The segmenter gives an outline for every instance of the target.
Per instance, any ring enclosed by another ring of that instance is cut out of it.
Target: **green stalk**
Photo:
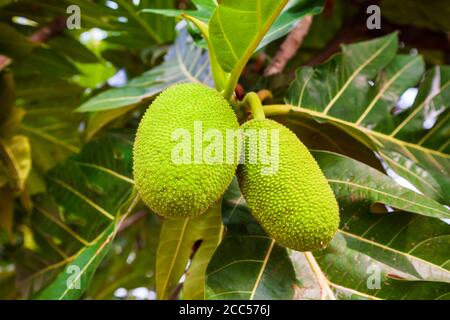
[[[263,120],[265,119],[265,115],[261,101],[258,95],[254,92],[250,92],[245,95],[245,96],[242,102],[243,104],[247,104],[251,107],[251,111],[254,119],[257,120]]]
[[[208,50],[210,61],[211,69],[216,89],[219,92],[223,91],[228,80],[228,76],[223,70],[220,65],[218,61],[212,45],[209,38],[209,32],[208,25],[196,18],[186,14],[180,14],[183,18],[190,21],[199,29],[208,45]]]
[[[241,70],[237,68],[235,68],[231,73],[228,79],[224,94],[225,99],[229,100],[232,96],[236,87],[240,76]]]

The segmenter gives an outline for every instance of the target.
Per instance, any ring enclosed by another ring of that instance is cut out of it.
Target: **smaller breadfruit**
[[[133,152],[133,172],[136,186],[145,204],[156,213],[167,218],[180,218],[197,216],[203,213],[215,202],[219,199],[231,182],[236,170],[237,162],[232,163],[225,161],[208,162],[201,158],[199,162],[196,157],[211,143],[202,138],[202,134],[209,130],[225,137],[228,129],[237,130],[239,126],[235,115],[229,104],[219,92],[200,84],[181,84],[172,86],[161,93],[148,108],[139,125],[135,140]],[[188,161],[179,161],[173,157],[178,151],[181,157],[187,156]],[[189,143],[183,152],[179,151],[180,142]],[[187,133],[189,141],[182,141]],[[183,133],[177,137],[176,132]]]
[[[278,169],[271,173],[266,171],[269,165],[257,161],[250,163],[251,155],[255,150],[246,138],[245,149],[245,162],[238,167],[238,179],[241,190],[253,214],[263,228],[271,237],[284,246],[299,251],[311,251],[323,248],[331,241],[337,230],[339,223],[339,212],[337,202],[331,189],[319,166],[308,150],[292,131],[284,126],[272,120],[266,119],[260,120],[254,119],[245,123],[242,127],[244,133],[254,131],[258,132],[262,129],[271,130],[278,130]],[[267,133],[267,151],[271,149],[272,135]],[[258,144],[258,153],[261,149],[261,144]]]

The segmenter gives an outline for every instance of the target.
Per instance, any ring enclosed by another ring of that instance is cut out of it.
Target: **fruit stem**
[[[254,92],[250,92],[245,95],[245,96],[242,102],[244,104],[248,104],[251,108],[251,112],[253,116],[254,119],[259,120],[263,120],[265,119],[265,115],[261,101],[258,95]]]

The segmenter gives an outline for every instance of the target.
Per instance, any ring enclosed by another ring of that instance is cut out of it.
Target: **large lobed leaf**
[[[224,93],[225,99],[230,99],[237,84],[239,78],[245,66],[265,35],[285,6],[289,0],[269,0],[265,1],[255,0],[244,1],[226,0],[221,2],[214,11],[208,25],[208,33],[210,44],[210,50],[215,53],[217,60],[224,72],[229,74]]]
[[[136,196],[132,197],[133,182],[131,178],[131,159],[132,145],[127,135],[112,133],[85,146],[79,155],[71,157],[51,170],[46,176],[50,193],[37,199],[31,221],[32,243],[17,258],[19,283],[26,295],[32,295],[48,284],[61,271],[51,288],[59,288],[44,291],[43,297],[64,298],[79,297],[86,288],[95,269],[104,256],[118,224],[118,216],[130,213],[127,211],[136,204]],[[82,290],[69,291],[62,290],[64,280],[72,275],[61,269],[68,263],[76,263],[83,272]],[[130,206],[123,207],[124,203]]]
[[[109,110],[131,106],[147,101],[170,85],[181,82],[201,82],[212,86],[212,76],[209,67],[209,62],[207,54],[200,48],[195,47],[192,42],[192,38],[188,34],[185,28],[180,31],[180,33],[175,43],[171,48],[162,64],[133,79],[123,87],[117,88],[113,88],[101,93],[87,101],[76,110],[79,112],[93,112]]]
[[[325,174],[337,197],[351,195],[352,201],[362,200],[371,205],[375,214],[377,210],[376,204],[380,203],[397,209],[436,218],[450,218],[450,210],[436,201],[403,187],[391,178],[372,168],[364,164],[343,156],[326,152],[314,152],[315,157]]]
[[[284,36],[292,30],[296,23],[306,15],[316,14],[320,13],[324,5],[324,1],[320,0],[290,0],[283,11],[279,15],[267,33],[262,35],[263,38],[257,49],[259,49],[276,40]],[[209,23],[218,5],[217,0],[192,0],[193,4],[195,5],[197,10],[186,10],[156,9],[152,8],[142,10],[142,12],[153,13],[163,15],[170,17],[185,15],[195,18],[207,24]],[[236,22],[237,14],[232,21]]]
[[[449,241],[450,237],[448,225],[440,220],[404,213],[398,213],[390,215],[379,215],[370,213],[369,207],[358,201],[353,202],[340,198],[341,213],[341,228],[330,246],[326,250],[314,253],[322,269],[339,296],[346,299],[360,297],[372,299],[376,298],[387,299],[444,299],[448,294],[450,286],[450,267],[448,263]]]
[[[391,299],[444,298],[448,292],[449,285],[448,244],[448,225],[435,217],[449,217],[449,210],[436,202],[398,185],[392,178],[355,160],[333,153],[320,151],[313,154],[333,189],[339,203],[341,214],[340,230],[328,248],[314,253],[322,270],[314,270],[315,276],[323,281],[316,290],[320,291],[329,286],[340,299],[356,298],[361,299]],[[230,298],[241,299],[257,298],[264,299],[293,298],[295,289],[295,298],[309,290],[303,286],[311,282],[305,272],[296,275],[290,271],[292,266],[288,256],[280,250],[284,250],[267,237],[252,217],[235,184],[224,197],[223,220],[228,229],[225,237],[213,256],[207,270],[207,298],[214,299]],[[389,209],[379,210],[381,204],[395,205],[396,211],[388,213]],[[323,280],[322,272],[328,279]],[[241,248],[237,253],[235,247]],[[294,263],[301,263],[294,259]]]
[[[267,236],[251,215],[239,189],[235,179],[224,197],[222,207],[223,220],[227,228],[227,234],[217,249],[208,265],[206,284],[206,299],[289,299],[293,297],[297,281],[294,270],[286,249],[276,244],[274,240]]]
[[[260,1],[260,0],[243,1],[226,0],[219,3],[207,0],[193,2],[198,7],[196,11],[146,9],[142,12],[155,13],[173,17],[180,15],[194,23],[200,29],[203,36],[208,44],[212,67],[214,71],[214,77],[216,88],[220,91],[224,90],[224,96],[230,99],[239,77],[250,58],[256,50],[281,37],[288,33],[301,18],[307,15],[317,14],[322,10],[324,2],[320,0],[275,0]],[[288,2],[289,6],[284,10]]]
[[[23,108],[25,114],[20,125],[20,131],[29,138],[32,147],[33,163],[34,168],[44,173],[69,156],[79,152],[81,144],[81,135],[78,129],[82,120],[79,116],[73,114],[73,110],[81,101],[82,88],[72,82],[55,77],[49,77],[41,75],[31,76],[16,77],[16,95],[19,100],[18,104]]]
[[[134,289],[144,287],[148,289],[149,298],[155,298],[155,274],[156,252],[158,244],[161,221],[158,216],[151,214],[144,210],[139,210],[126,219],[120,228],[115,238],[111,249],[98,269],[84,297],[88,299],[103,300],[101,299],[135,298],[137,292],[143,289]],[[126,290],[126,296],[122,294],[118,295],[116,291],[121,288]]]
[[[445,204],[449,202],[449,162],[448,147],[449,84],[450,70],[448,66],[435,67],[423,75],[424,65],[421,57],[397,54],[398,41],[395,33],[384,37],[360,43],[343,46],[343,51],[324,64],[314,67],[303,67],[298,70],[296,79],[291,85],[285,101],[290,104],[283,106],[268,106],[265,112],[270,116],[290,114],[289,118],[294,119],[298,114],[309,115],[320,123],[329,123],[354,137],[372,150],[377,152],[389,168],[409,181],[424,194]],[[414,102],[410,108],[401,108],[397,105],[401,95],[408,89],[419,84],[419,91]]]
[[[84,0],[69,1],[53,0],[44,1],[30,0],[28,1],[18,1],[4,7],[0,13],[3,19],[10,21],[19,11],[21,16],[27,18],[40,24],[47,24],[56,16],[67,16],[67,8],[71,5],[77,5],[80,9],[82,15],[81,28],[88,30],[92,28],[100,28],[111,33],[105,40],[108,42],[121,46],[141,49],[147,47],[152,44],[162,44],[173,40],[174,36],[174,20],[170,18],[158,16],[153,14],[144,18],[137,13],[144,8],[175,8],[175,0],[143,0],[136,4],[132,1],[118,0],[113,3],[115,8],[110,7],[111,3],[107,3],[107,1],[95,2]]]
[[[156,273],[156,286],[158,299],[168,299],[175,293],[174,290],[180,282],[182,275],[186,274],[183,289],[183,296],[187,299],[204,299],[204,282],[206,266],[212,254],[217,246],[220,242],[223,231],[223,227],[220,217],[220,205],[216,204],[208,210],[209,211],[200,217],[172,220],[165,220],[162,225],[157,254]],[[196,251],[193,252],[195,244],[201,242]]]

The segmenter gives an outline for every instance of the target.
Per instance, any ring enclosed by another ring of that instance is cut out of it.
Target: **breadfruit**
[[[308,150],[292,131],[284,126],[272,120],[267,119],[259,120],[254,119],[247,122],[242,126],[243,131],[247,137],[247,132],[264,129],[278,131],[278,141],[272,141],[276,135],[267,134],[267,149],[271,150],[271,142],[278,142],[278,167],[271,172],[265,172],[269,164],[263,164],[259,161],[250,163],[251,153],[255,153],[246,137],[244,162],[239,165],[237,172],[240,188],[253,214],[268,235],[284,246],[299,251],[311,251],[323,248],[331,241],[337,230],[339,223],[339,209],[333,193],[326,179],[317,163]],[[261,144],[258,142],[257,149],[261,150]]]
[[[210,151],[214,154],[209,147],[211,142],[202,137],[212,132],[219,137],[225,137],[228,129],[237,130],[239,126],[235,115],[229,104],[217,91],[200,84],[179,84],[171,87],[162,92],[153,102],[144,114],[137,131],[133,151],[133,171],[136,187],[140,194],[143,201],[151,210],[160,215],[169,218],[178,218],[198,216],[205,212],[213,203],[219,199],[231,182],[237,168],[237,161],[209,161],[203,158],[203,152]],[[225,154],[225,142],[222,148],[219,144],[219,149],[215,148],[216,155]]]

